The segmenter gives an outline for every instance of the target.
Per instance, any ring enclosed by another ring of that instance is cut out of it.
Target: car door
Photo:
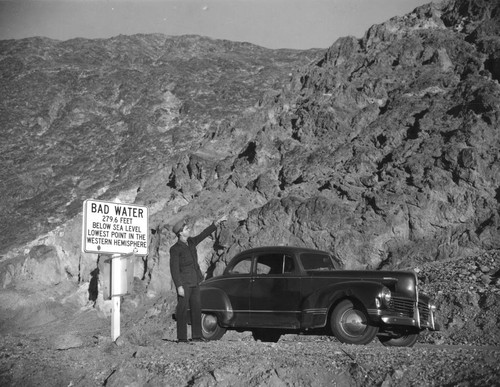
[[[239,326],[244,327],[249,325],[250,321],[250,311],[251,283],[252,276],[251,275],[253,264],[253,256],[243,256],[239,259],[232,263],[231,267],[227,267],[227,275],[224,276],[223,284],[218,283],[218,287],[222,289],[229,298],[235,317],[235,326]]]
[[[297,265],[293,256],[281,253],[266,253],[256,256],[254,271],[251,281],[251,287],[250,308],[251,312],[250,321],[252,327],[265,327],[298,328],[300,324],[300,313],[299,309],[300,301],[300,278]]]

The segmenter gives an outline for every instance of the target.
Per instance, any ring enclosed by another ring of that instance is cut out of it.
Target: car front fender
[[[328,315],[332,308],[339,302],[344,299],[350,299],[360,304],[367,312],[369,317],[373,309],[377,309],[375,302],[376,298],[385,286],[381,283],[369,281],[347,281],[321,288],[312,293],[304,299],[302,308],[303,314],[303,323],[304,327],[324,327],[327,322]]]

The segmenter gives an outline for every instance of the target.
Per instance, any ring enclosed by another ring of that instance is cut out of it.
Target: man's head
[[[182,233],[182,235],[187,236],[193,225],[193,221],[190,218],[186,217],[177,222],[173,227],[172,230],[174,234],[179,237]]]

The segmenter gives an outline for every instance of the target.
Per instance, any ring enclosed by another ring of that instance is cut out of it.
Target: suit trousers
[[[191,286],[193,287],[184,286],[184,297],[178,296],[178,301],[176,310],[177,332],[177,340],[187,340],[188,307],[190,310],[191,326],[193,339],[200,338],[202,337],[201,326],[201,313],[200,290],[199,286]]]

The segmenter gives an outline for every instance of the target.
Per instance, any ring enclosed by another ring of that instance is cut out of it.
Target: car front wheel
[[[389,346],[396,347],[412,347],[416,342],[418,338],[418,334],[417,333],[413,334],[406,334],[396,337],[379,336],[379,340],[384,346],[391,347]]]
[[[202,327],[202,335],[204,339],[209,340],[218,340],[226,333],[226,328],[221,327],[218,322],[217,316],[212,314],[208,314],[202,313],[201,325]]]
[[[333,333],[340,342],[350,344],[368,344],[374,339],[378,332],[378,327],[373,326],[368,324],[368,317],[362,308],[358,307],[350,300],[343,300],[332,310],[330,321],[330,326]]]

